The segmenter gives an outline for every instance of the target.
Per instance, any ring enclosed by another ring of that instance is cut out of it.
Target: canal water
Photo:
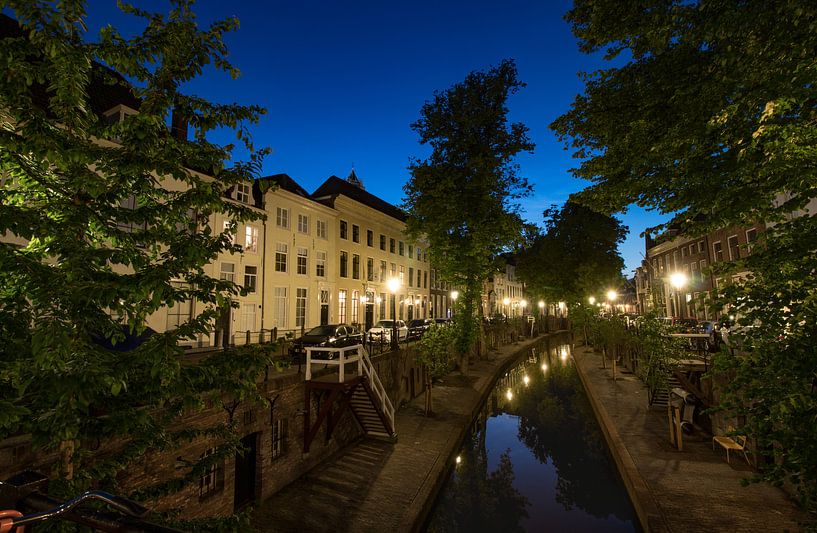
[[[463,444],[450,477],[440,494],[426,526],[427,532],[483,532],[640,531],[636,516],[607,447],[572,360],[567,337],[553,337],[537,353],[533,351],[500,378]]]

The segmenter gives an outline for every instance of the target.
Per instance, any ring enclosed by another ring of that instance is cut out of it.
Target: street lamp
[[[607,300],[607,304],[610,308],[610,311],[612,315],[613,309],[613,302],[617,299],[618,295],[616,291],[614,290],[609,290],[606,294]]]
[[[457,301],[459,294],[460,293],[456,290],[452,290],[450,294],[450,297],[452,301],[452,317],[455,313],[456,299]]]
[[[540,310],[540,315],[544,314],[545,303],[542,299],[538,302],[538,306]]]
[[[675,310],[678,316],[681,316],[680,307],[680,298],[679,291],[685,287],[688,281],[686,274],[682,272],[675,272],[670,275],[670,284],[675,288],[676,304]]]
[[[588,299],[588,301],[591,306],[595,304],[596,303],[596,299],[594,296],[590,296]]]
[[[528,304],[527,300],[523,299],[520,302],[521,311],[523,316],[525,315],[525,309]]]
[[[505,310],[505,315],[507,318],[508,314],[508,307],[510,303],[510,299],[506,297],[506,298],[503,299],[503,303]]]
[[[393,321],[391,340],[390,345],[391,349],[395,351],[399,349],[399,345],[397,337],[396,310],[396,294],[400,287],[400,279],[392,277],[387,282],[387,286],[392,295],[392,323]]]

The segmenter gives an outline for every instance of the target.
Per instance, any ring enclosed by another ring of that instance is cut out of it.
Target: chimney
[[[183,141],[188,141],[188,121],[175,107],[172,112],[171,121],[171,135],[177,139]]]

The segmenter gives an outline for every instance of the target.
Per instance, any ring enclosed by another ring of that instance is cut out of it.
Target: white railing
[[[334,365],[339,367],[338,379],[340,383],[345,381],[345,366],[350,363],[357,363],[357,374],[360,376],[365,374],[369,381],[370,387],[379,402],[379,408],[385,416],[389,425],[390,432],[394,435],[395,429],[394,421],[395,413],[393,405],[387,395],[384,387],[363,345],[359,344],[342,348],[306,347],[306,359],[305,380],[311,380],[312,376],[311,368],[313,364]],[[313,360],[313,352],[337,355],[335,359],[324,358]]]
[[[369,380],[372,390],[379,401],[381,410],[385,416],[388,422],[390,432],[393,436],[395,433],[395,426],[394,419],[395,415],[394,408],[386,393],[385,388],[380,380],[378,375],[375,371],[368,354],[366,354],[365,349],[360,349],[360,356],[358,364],[359,368],[359,373],[361,368],[366,374]]]

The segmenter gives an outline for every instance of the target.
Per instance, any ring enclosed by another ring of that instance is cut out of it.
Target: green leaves
[[[436,93],[433,99],[422,106],[420,119],[412,125],[422,144],[430,144],[433,153],[425,160],[414,159],[410,165],[411,178],[404,188],[406,198],[405,207],[409,213],[408,231],[414,238],[427,238],[432,262],[445,280],[462,289],[461,309],[467,318],[476,313],[482,281],[492,272],[494,257],[521,239],[522,224],[515,201],[530,193],[530,186],[524,178],[519,177],[513,159],[520,152],[533,150],[534,146],[527,136],[527,128],[522,124],[508,124],[507,98],[525,85],[517,79],[515,62],[506,60],[485,72],[473,72],[462,82],[443,92]],[[474,338],[473,323],[463,330],[471,332],[464,345],[470,345]]]

